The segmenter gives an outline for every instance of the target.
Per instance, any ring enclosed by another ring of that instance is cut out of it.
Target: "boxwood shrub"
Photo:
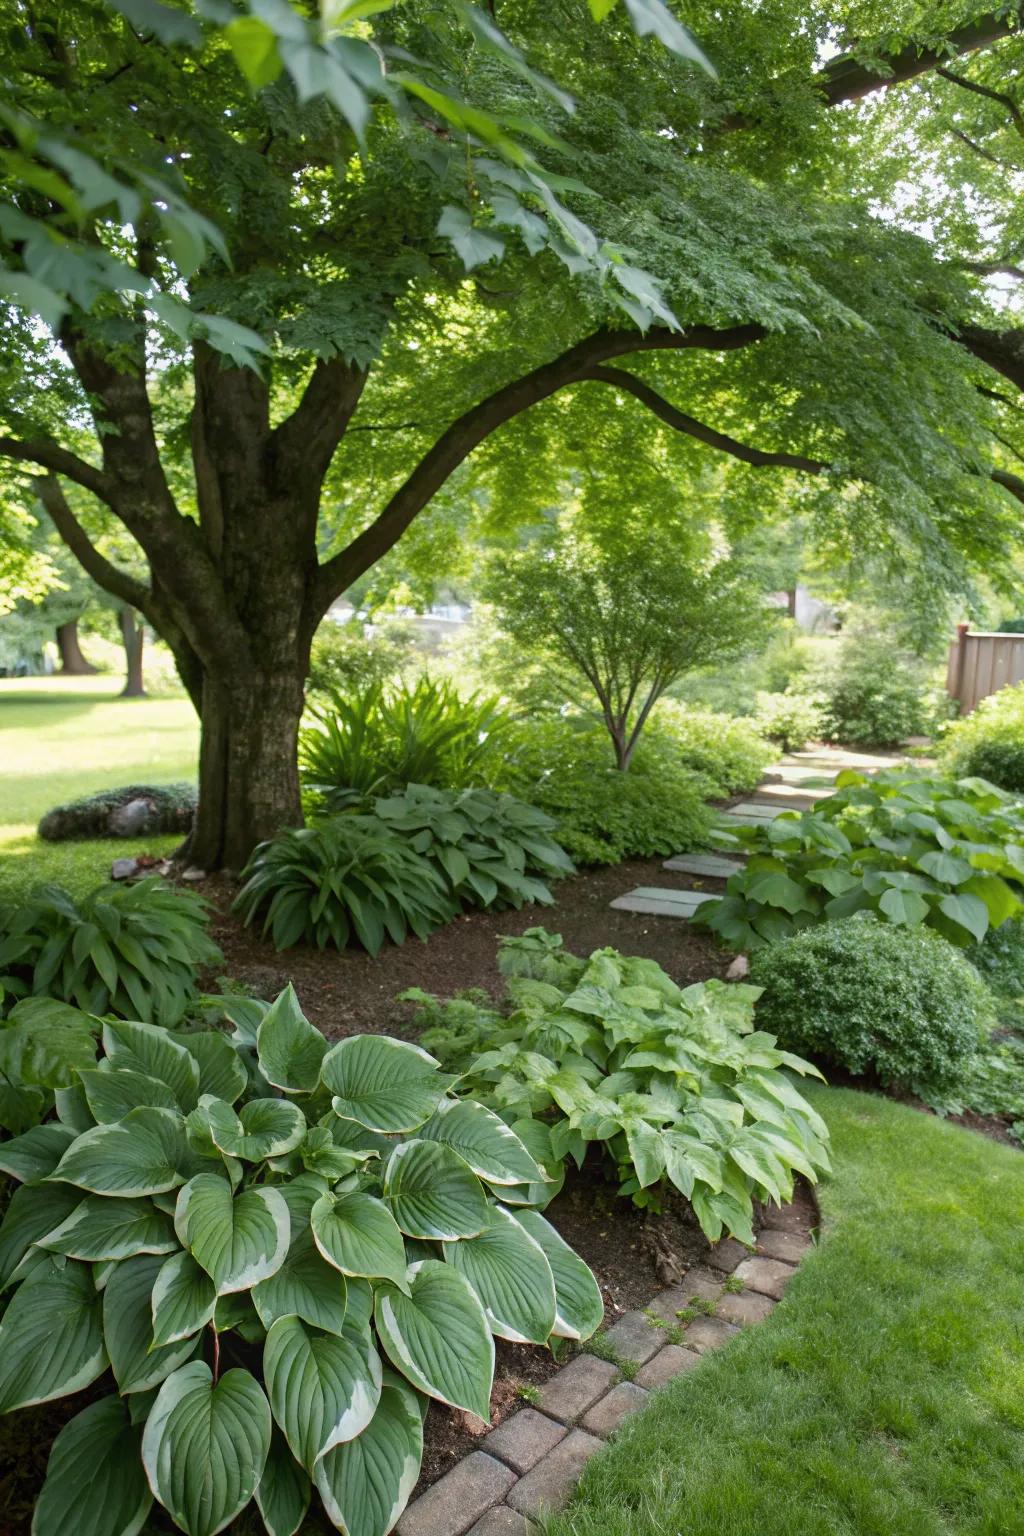
[[[979,776],[1008,791],[1024,792],[1024,683],[1001,690],[983,700],[971,714],[950,725],[945,736],[941,759],[943,769],[956,776]]]

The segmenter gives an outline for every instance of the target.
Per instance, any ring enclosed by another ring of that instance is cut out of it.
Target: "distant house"
[[[808,632],[821,634],[832,633],[840,629],[838,617],[831,607],[814,596],[804,587],[799,585],[793,589],[770,594],[769,600],[773,606],[786,609],[798,627]]]
[[[440,645],[469,620],[472,611],[470,604],[454,599],[433,604],[426,611],[418,612],[410,607],[399,607],[393,610],[395,616],[404,620],[413,628],[418,642],[426,649],[434,649]],[[341,625],[355,618],[367,619],[367,615],[360,613],[347,599],[339,599],[328,610],[326,617]],[[372,623],[367,626],[372,630]]]

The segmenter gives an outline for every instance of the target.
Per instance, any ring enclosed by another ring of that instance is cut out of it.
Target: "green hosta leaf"
[[[364,1034],[343,1040],[324,1055],[320,1078],[332,1094],[335,1113],[374,1131],[386,1133],[411,1132],[428,1120],[444,1096],[451,1079],[437,1072],[437,1061],[417,1046],[382,1036]]]
[[[303,1112],[295,1105],[284,1100],[256,1098],[243,1105],[238,1113],[222,1101],[204,1099],[202,1104],[214,1143],[223,1153],[251,1162],[284,1155],[298,1147],[306,1135],[307,1125]]]
[[[175,1227],[181,1242],[213,1280],[219,1295],[249,1289],[276,1272],[283,1262],[289,1245],[289,1210],[279,1191],[270,1187],[250,1188],[234,1197],[227,1181],[216,1174],[200,1174],[190,1180],[179,1193],[175,1215]]]
[[[214,1386],[210,1369],[204,1362],[194,1361],[182,1367],[163,1383],[144,1431],[141,1456],[152,1490],[187,1536],[215,1536],[246,1506],[258,1487],[271,1444],[271,1416],[266,1397],[249,1371],[229,1369]]]
[[[49,997],[29,997],[16,1004],[5,1021],[0,1021],[0,1072],[13,1082],[53,1089],[69,1087],[74,1081],[77,1070],[94,1066],[96,1020],[90,1015]]]
[[[272,1005],[264,1017],[257,1034],[257,1046],[260,1069],[269,1083],[285,1092],[312,1092],[319,1082],[321,1066],[327,1049],[325,1037],[306,1020],[302,1013],[293,987],[290,983]]]
[[[489,1207],[487,1225],[479,1236],[445,1245],[445,1260],[471,1284],[483,1306],[492,1334],[515,1342],[545,1344],[556,1323],[556,1298],[552,1271],[543,1250],[510,1213],[499,1206]]]
[[[138,1197],[164,1192],[184,1184],[199,1164],[187,1143],[183,1119],[177,1112],[153,1107],[139,1107],[116,1123],[99,1125],[81,1135],[64,1155],[52,1177],[98,1194]]]
[[[61,1223],[38,1240],[41,1248],[83,1261],[94,1262],[125,1259],[140,1254],[166,1254],[175,1251],[178,1245],[170,1223],[147,1199],[127,1199],[91,1195],[83,1199]]]
[[[43,1184],[16,1188],[11,1196],[0,1229],[0,1287],[5,1287],[32,1245],[58,1225],[80,1203],[80,1192],[68,1186]]]
[[[665,1169],[665,1151],[661,1133],[640,1118],[628,1118],[623,1121],[630,1156],[640,1188],[644,1188],[658,1181]]]
[[[385,1170],[383,1189],[383,1199],[401,1230],[410,1236],[430,1240],[449,1240],[473,1236],[483,1230],[487,1217],[487,1203],[479,1180],[466,1163],[449,1147],[438,1142],[414,1139],[404,1142],[395,1148]]]
[[[314,1478],[329,1518],[337,1528],[351,1536],[383,1536],[393,1529],[406,1505],[419,1476],[423,1441],[421,1412],[416,1395],[401,1378],[385,1372],[379,1405],[370,1426],[358,1437],[334,1448],[316,1464]]]
[[[180,1109],[185,1113],[194,1108],[198,1100],[200,1075],[199,1064],[192,1054],[165,1029],[148,1023],[115,1021],[103,1024],[103,1044],[107,1059],[115,1070],[123,1068],[156,1078],[171,1090]]]
[[[89,1405],[66,1424],[53,1443],[47,1465],[46,1479],[35,1506],[32,1524],[33,1536],[127,1536],[134,1536],[143,1528],[153,1500],[140,1459],[142,1428],[132,1423],[128,1409],[117,1396],[109,1396]]]
[[[974,872],[970,864],[965,860],[947,852],[932,851],[924,854],[916,860],[916,866],[937,881],[946,885],[959,885],[969,879]]]
[[[61,1269],[50,1269],[17,1289],[0,1323],[0,1414],[70,1394],[92,1383],[108,1365],[100,1318],[100,1301],[88,1267],[71,1261]]]
[[[696,1180],[700,1179],[714,1191],[721,1190],[723,1173],[721,1155],[715,1147],[681,1131],[670,1130],[663,1133],[666,1173],[673,1184],[687,1199],[691,1198]],[[780,1113],[782,1107],[774,1106]]]
[[[154,1347],[152,1294],[165,1261],[157,1256],[145,1255],[116,1264],[103,1292],[103,1321],[105,1342],[119,1390],[122,1394],[145,1392],[157,1386],[193,1356],[200,1346],[201,1336],[191,1337],[160,1347]]]
[[[74,1132],[61,1124],[51,1123],[35,1126],[16,1138],[0,1143],[0,1170],[25,1184],[34,1184],[46,1178],[55,1169],[64,1153],[74,1139]]]
[[[180,1252],[163,1262],[152,1287],[151,1308],[154,1340],[157,1345],[166,1345],[192,1336],[212,1320],[217,1300],[217,1291],[214,1282],[189,1253]]]
[[[346,1275],[389,1279],[404,1286],[407,1266],[402,1234],[389,1210],[381,1201],[361,1191],[337,1196],[327,1193],[314,1204],[311,1215],[311,1226],[317,1248],[326,1260]]]
[[[546,1182],[545,1174],[516,1133],[497,1115],[482,1105],[469,1100],[443,1099],[432,1118],[417,1132],[421,1139],[439,1142],[451,1147],[479,1177],[492,1184],[509,1185],[520,1183]]]
[[[365,1154],[350,1151],[336,1144],[329,1129],[323,1126],[317,1126],[308,1130],[298,1150],[298,1154],[305,1169],[320,1175],[330,1183],[336,1182],[360,1166],[365,1160]],[[335,1119],[336,1126],[345,1123]]]
[[[559,1337],[585,1340],[597,1330],[604,1318],[604,1305],[596,1279],[588,1266],[545,1218],[533,1210],[521,1209],[514,1212],[514,1218],[542,1249],[552,1271],[556,1294],[556,1318],[552,1332]]]
[[[80,1079],[91,1116],[98,1124],[113,1123],[122,1119],[134,1108],[149,1106],[177,1111],[179,1107],[175,1096],[167,1086],[158,1079],[129,1069],[110,1070],[92,1069],[80,1073]]]
[[[273,1431],[270,1449],[261,1479],[255,1497],[268,1536],[296,1536],[304,1520],[311,1498],[311,1485],[308,1476],[295,1460],[282,1434],[275,1426]]]
[[[46,1111],[49,1092],[37,1087],[15,1086],[0,1079],[0,1128],[15,1137],[40,1123]]]
[[[380,1363],[374,1352],[365,1353],[345,1338],[316,1333],[296,1317],[283,1317],[269,1329],[263,1356],[264,1375],[274,1417],[280,1426],[296,1459],[311,1473],[318,1459],[334,1446],[361,1434],[373,1418],[381,1393]]]
[[[879,901],[879,908],[892,923],[914,927],[924,921],[930,910],[928,902],[919,894],[912,890],[903,890],[890,888],[883,892]]]
[[[943,898],[939,904],[939,911],[954,924],[966,931],[980,943],[989,927],[989,918],[987,906],[978,896],[967,894],[951,895]]]
[[[376,1288],[374,1314],[378,1334],[391,1363],[420,1390],[431,1396],[489,1420],[494,1360],[493,1341],[481,1303],[466,1280],[449,1266],[432,1259],[408,1267],[409,1295],[388,1283]]]
[[[183,1034],[180,1039],[185,1048],[195,1059],[199,1067],[199,1094],[213,1096],[230,1104],[234,1103],[247,1088],[248,1076],[240,1056],[226,1035],[216,1029],[191,1035]]]
[[[86,1130],[91,1129],[95,1121],[90,1111],[81,1082],[77,1080],[71,1088],[54,1090],[54,1104],[59,1122],[80,1134]]]

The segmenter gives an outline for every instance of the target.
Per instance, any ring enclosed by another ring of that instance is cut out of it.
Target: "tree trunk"
[[[74,619],[56,627],[56,639],[61,661],[60,671],[62,675],[80,676],[97,674],[98,669],[88,662],[81,650],[78,634],[78,620]]]
[[[125,684],[121,697],[145,697],[143,666],[144,627],[137,618],[135,612],[131,607],[125,606],[119,610],[118,617],[126,659],[126,677]]]

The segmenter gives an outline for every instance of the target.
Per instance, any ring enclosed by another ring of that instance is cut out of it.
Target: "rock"
[[[195,866],[189,866],[182,872],[180,877],[183,881],[192,882],[198,882],[207,879],[207,871]]]
[[[741,981],[749,974],[749,959],[747,955],[741,953],[735,957],[727,969],[725,977],[726,981]]]
[[[113,861],[111,867],[111,880],[120,881],[132,879],[139,873],[139,861],[134,858],[118,858]]]
[[[108,829],[111,835],[125,838],[143,835],[150,832],[156,819],[156,807],[151,800],[139,797],[130,800],[112,811],[108,819]]]

